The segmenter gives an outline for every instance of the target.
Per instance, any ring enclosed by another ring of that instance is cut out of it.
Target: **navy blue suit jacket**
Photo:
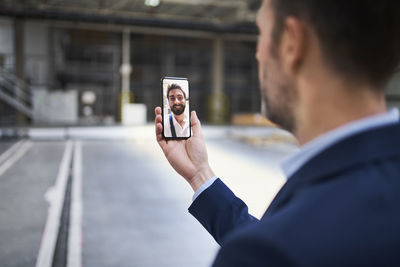
[[[309,161],[292,176],[279,192],[260,221],[248,214],[247,206],[230,191],[220,180],[216,181],[193,202],[189,210],[212,235],[221,247],[213,265],[230,267],[237,266],[400,266],[400,124],[377,128],[347,138],[324,150]]]

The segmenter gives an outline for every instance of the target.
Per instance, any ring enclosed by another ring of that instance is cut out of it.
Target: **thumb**
[[[202,133],[200,120],[198,119],[197,114],[195,111],[192,111],[191,114],[191,122],[192,132],[192,136],[197,137],[202,137],[203,135]]]

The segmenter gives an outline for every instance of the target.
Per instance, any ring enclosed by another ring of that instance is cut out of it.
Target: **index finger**
[[[155,110],[155,129],[156,139],[162,149],[165,144],[166,144],[166,140],[163,138],[162,133],[163,128],[162,121],[161,109],[160,107],[156,107]]]
[[[161,115],[162,112],[161,107],[157,106],[155,109],[155,115]]]

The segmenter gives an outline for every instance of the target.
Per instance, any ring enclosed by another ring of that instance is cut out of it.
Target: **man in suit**
[[[159,144],[173,168],[189,182],[195,192],[194,200],[189,210],[212,235],[221,246],[213,266],[400,266],[400,134],[399,113],[396,108],[387,112],[384,93],[384,87],[400,62],[400,2],[391,0],[374,1],[370,0],[264,0],[257,18],[259,33],[256,57],[259,65],[259,76],[262,95],[267,107],[267,116],[295,135],[301,147],[300,151],[285,160],[282,165],[287,181],[259,221],[250,215],[245,204],[232,193],[214,173],[208,163],[206,148],[199,121],[194,111],[191,117],[193,137],[184,142],[167,142],[162,138],[161,109],[156,107],[156,136]]]

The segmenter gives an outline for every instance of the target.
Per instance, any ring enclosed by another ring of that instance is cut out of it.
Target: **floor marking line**
[[[20,140],[11,146],[10,148],[0,155],[0,164],[9,158],[14,152],[16,150],[24,143],[27,141],[25,140]]]
[[[32,142],[28,141],[27,141],[22,144],[22,145],[18,147],[19,149],[3,163],[0,166],[0,176],[1,176],[11,167],[32,147]]]
[[[83,210],[82,199],[82,143],[79,141],[75,143],[74,157],[73,168],[72,185],[71,200],[70,223],[69,227],[68,248],[67,267],[82,267],[82,214]]]
[[[48,267],[52,266],[53,258],[58,235],[61,216],[65,195],[66,188],[70,165],[72,158],[72,141],[67,141],[65,150],[60,165],[59,170],[55,184],[46,192],[45,197],[48,200],[49,204],[48,214],[45,227],[43,232],[42,239],[39,250],[38,259],[37,257],[36,267]]]

